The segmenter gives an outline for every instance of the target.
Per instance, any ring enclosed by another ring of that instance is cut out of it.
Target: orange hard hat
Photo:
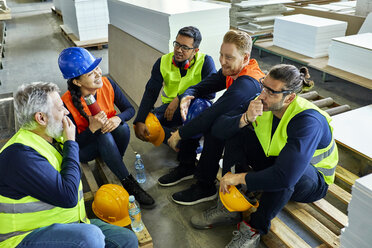
[[[227,209],[231,212],[235,212],[237,211],[242,212],[246,211],[253,206],[253,207],[258,208],[259,204],[258,200],[255,200],[255,204],[254,202],[251,203],[244,194],[239,191],[235,186],[231,185],[229,187],[229,192],[231,193],[227,193],[223,194],[223,192],[219,191],[219,194],[221,201],[226,208]]]
[[[145,137],[150,141],[148,142],[150,142],[156,146],[157,146],[161,145],[165,137],[165,133],[158,119],[154,114],[150,112],[147,117],[145,121],[145,124],[150,134],[151,135]]]
[[[100,187],[94,196],[94,200],[92,204],[92,209],[95,215],[105,222],[115,225],[120,226],[126,226],[132,223],[131,222],[128,210],[129,196],[128,192],[121,186],[114,184],[105,184]]]

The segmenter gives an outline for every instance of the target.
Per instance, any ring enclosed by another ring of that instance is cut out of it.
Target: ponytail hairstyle
[[[270,70],[268,75],[272,78],[280,81],[284,83],[284,90],[289,90],[296,94],[308,91],[314,86],[314,82],[307,79],[311,78],[307,67],[302,67],[299,69],[292,65],[284,64],[280,64],[276,65]]]
[[[68,89],[70,92],[72,98],[72,102],[75,107],[84,118],[88,121],[89,121],[89,119],[87,113],[84,111],[83,106],[81,102],[81,91],[80,87],[74,84],[73,81],[74,80],[76,79],[77,80],[81,77],[79,76],[74,78],[68,79],[67,83],[68,85]]]

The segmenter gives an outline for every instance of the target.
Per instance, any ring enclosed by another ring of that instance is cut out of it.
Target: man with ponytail
[[[260,80],[262,92],[256,99],[220,117],[215,123],[212,129],[213,134],[226,140],[223,168],[223,176],[220,182],[220,191],[224,194],[229,192],[229,185],[236,185],[245,189],[249,192],[262,192],[257,211],[251,215],[249,221],[244,220],[238,224],[238,231],[234,232],[234,237],[226,247],[242,247],[249,248],[258,247],[260,236],[266,234],[269,230],[271,221],[287,203],[289,200],[306,203],[317,201],[325,196],[329,185],[333,183],[338,159],[338,151],[333,136],[333,129],[330,124],[331,119],[328,114],[297,94],[313,86],[313,81],[308,81],[309,75],[307,68],[303,67],[299,70],[294,66],[281,64],[275,66],[269,71],[268,75]],[[207,221],[208,212],[217,212],[227,220],[229,216],[236,217],[240,213],[229,213],[222,204],[218,204],[219,208],[214,208],[192,218],[192,223],[200,224],[195,226],[201,228],[200,223],[209,224],[207,228],[216,224]],[[235,165],[235,174],[227,173]]]

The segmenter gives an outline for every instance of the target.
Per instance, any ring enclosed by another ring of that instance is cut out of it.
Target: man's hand
[[[143,141],[148,142],[148,138],[147,138],[150,134],[148,129],[145,123],[139,122],[137,122],[134,126],[134,128],[135,134],[137,138]]]
[[[164,117],[169,121],[171,121],[173,118],[174,113],[178,107],[179,103],[179,98],[177,97],[176,96],[168,106],[164,114]]]
[[[117,116],[113,116],[113,117],[107,120],[103,126],[101,130],[102,133],[106,133],[111,132],[117,128],[120,124],[121,123],[121,119]]]
[[[179,132],[177,129],[177,131],[170,133],[172,134],[170,138],[169,138],[167,142],[170,147],[177,152],[179,151],[179,147],[178,149],[177,146],[179,142],[181,139],[180,134],[179,136]]]
[[[248,121],[251,123],[255,121],[257,117],[257,116],[261,116],[263,113],[263,104],[261,99],[257,98],[257,99],[251,101],[248,108],[246,112],[247,113]]]
[[[190,106],[191,100],[195,98],[194,96],[186,96],[182,98],[180,104],[180,108],[181,116],[184,122],[186,119],[189,107]]]
[[[107,120],[107,117],[104,111],[100,111],[99,113],[94,116],[89,116],[89,125],[88,127],[92,133],[94,133],[99,129],[103,127]]]
[[[231,185],[246,184],[245,179],[245,177],[247,173],[241,173],[237,174],[227,173],[221,178],[220,183],[220,191],[224,193],[222,194],[229,193],[229,186]]]
[[[62,121],[63,127],[63,137],[65,141],[70,140],[75,141],[75,136],[76,128],[75,126],[69,117],[65,116]]]

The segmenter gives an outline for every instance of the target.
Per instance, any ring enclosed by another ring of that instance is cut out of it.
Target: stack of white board
[[[371,247],[372,241],[371,229],[372,225],[372,207],[371,209],[372,201],[372,174],[370,174],[356,180],[355,184],[352,188],[352,197],[350,202],[348,206],[348,224],[341,232],[341,236],[340,240],[342,248],[367,248]]]
[[[80,41],[92,40],[104,38],[108,38],[108,25],[109,21],[107,4],[107,0],[64,0],[59,2],[62,4],[62,12],[64,24],[64,28],[75,35]]]
[[[265,33],[272,32],[275,18],[283,15],[281,14],[294,10],[291,8],[284,6],[285,3],[292,3],[292,0],[255,0],[241,1],[237,0],[232,3],[230,11],[230,24],[231,26],[248,32],[252,34],[267,32]]]
[[[179,29],[186,26],[194,26],[198,28],[202,35],[202,41],[200,47],[200,51],[212,56],[217,66],[218,62],[220,46],[224,35],[229,29],[229,7],[219,4],[187,0],[180,1],[168,0],[108,0],[110,23],[115,26],[155,49],[163,53],[168,53],[173,50],[173,42],[176,38]]]
[[[273,44],[276,46],[314,58],[327,56],[330,43],[332,38],[344,36],[347,28],[347,22],[340,21],[324,18],[301,14],[293,15],[275,18]]]
[[[356,15],[361,16],[367,16],[371,11],[372,13],[372,0],[357,0],[356,9]]]
[[[338,68],[351,73],[370,79],[372,79],[371,60],[372,62],[372,33],[365,33],[343,37],[333,38],[329,50],[329,58],[328,65],[334,67]]]
[[[355,14],[356,5],[356,1],[348,1],[346,2],[337,2],[326,4],[309,4],[303,8],[329,12],[333,12],[343,14]]]

